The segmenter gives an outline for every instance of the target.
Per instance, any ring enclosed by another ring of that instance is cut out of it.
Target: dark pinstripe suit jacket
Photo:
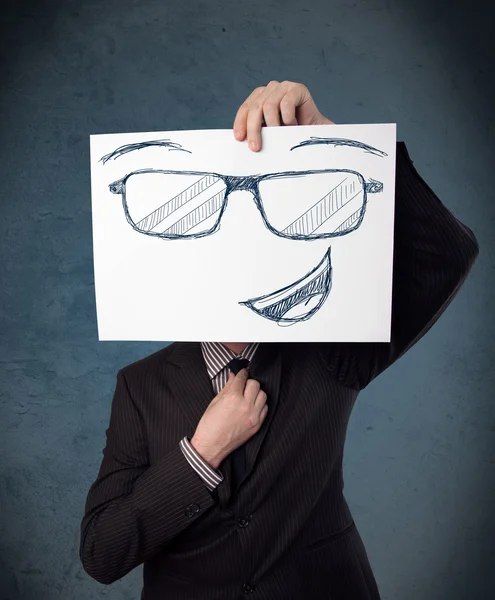
[[[260,381],[268,396],[269,411],[261,430],[246,443],[247,472],[237,494],[230,493],[230,459],[220,465],[224,480],[212,495],[181,453],[178,440],[192,435],[213,394],[198,343],[177,343],[119,371],[103,460],[97,479],[89,491],[81,532],[81,557],[85,570],[100,582],[111,583],[144,562],[144,600],[207,600],[248,598],[263,600],[337,599],[358,600],[379,599],[377,587],[360,537],[343,495],[342,462],[347,423],[358,392],[407,350],[431,327],[459,289],[479,251],[473,232],[455,219],[415,171],[404,144],[398,143],[392,332],[392,342],[377,344],[261,344],[251,366],[251,376]]]

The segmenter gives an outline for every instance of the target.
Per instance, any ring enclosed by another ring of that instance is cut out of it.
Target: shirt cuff
[[[191,466],[201,478],[208,489],[211,491],[215,490],[218,485],[223,481],[223,477],[221,473],[213,469],[195,450],[192,446],[188,437],[186,435],[180,442],[180,447],[185,457]]]

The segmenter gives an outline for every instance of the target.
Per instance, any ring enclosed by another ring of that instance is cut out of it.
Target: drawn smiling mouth
[[[239,303],[248,307],[262,317],[274,321],[281,326],[289,326],[310,319],[322,306],[330,294],[332,283],[331,248],[329,247],[321,261],[308,273],[293,283],[269,294],[253,298]]]

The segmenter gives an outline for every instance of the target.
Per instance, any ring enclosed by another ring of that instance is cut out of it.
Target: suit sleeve
[[[434,324],[449,305],[465,280],[479,252],[478,244],[473,232],[454,217],[416,171],[403,142],[398,142],[397,148],[392,306],[391,343],[342,344],[336,353],[335,346],[330,354],[329,360],[339,379],[355,389],[362,389],[413,346]]]
[[[149,463],[147,437],[142,417],[129,392],[124,373],[120,371],[118,375],[102,462],[97,478],[89,490],[81,530],[80,556],[85,572],[101,583],[109,584],[119,579],[140,564],[152,558],[155,554],[164,549],[171,540],[203,514],[214,502],[212,495],[186,459],[177,440],[175,447],[151,467]]]

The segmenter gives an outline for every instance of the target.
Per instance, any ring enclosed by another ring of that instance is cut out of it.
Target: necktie
[[[236,491],[245,473],[246,465],[245,448],[241,445],[231,454],[232,466],[232,490]],[[227,365],[232,372],[236,374],[242,369],[247,367],[249,364],[249,360],[242,358],[235,358]]]

